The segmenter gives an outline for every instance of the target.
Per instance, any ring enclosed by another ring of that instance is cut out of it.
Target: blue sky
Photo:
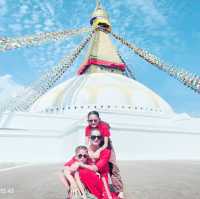
[[[200,75],[200,63],[199,59],[200,49],[200,28],[199,24],[200,14],[200,1],[194,0],[109,0],[101,0],[109,14],[114,32],[119,34],[128,40],[156,55],[167,62],[186,69]],[[14,37],[33,34],[45,31],[57,31],[67,29],[73,29],[83,27],[89,27],[89,22],[90,16],[95,7],[95,0],[47,0],[49,1],[31,0],[27,1],[23,0],[0,0],[0,36],[7,36]],[[3,53],[0,53],[0,103],[4,100],[13,95],[19,89],[28,85],[46,71],[57,63],[65,54],[70,52],[81,40],[84,35],[74,37],[63,42],[53,42],[37,47],[25,48]],[[113,41],[118,47],[121,54],[128,65],[134,70],[137,80],[152,89],[167,101],[173,108],[177,112],[185,112],[195,116],[200,116],[200,96],[163,72],[159,71],[153,66],[142,60],[125,47],[122,47],[119,42]],[[85,50],[67,74],[62,78],[62,81],[74,75],[83,58]]]

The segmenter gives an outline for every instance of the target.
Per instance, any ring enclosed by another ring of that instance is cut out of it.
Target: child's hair
[[[88,148],[87,147],[83,145],[80,145],[75,148],[75,153],[76,155],[79,151],[80,150],[84,150],[88,151]]]
[[[96,115],[99,119],[100,117],[98,112],[94,110],[95,111],[91,111],[88,113],[88,117],[89,119],[90,115]]]

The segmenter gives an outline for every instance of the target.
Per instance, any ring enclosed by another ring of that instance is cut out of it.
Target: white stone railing
[[[135,106],[125,105],[71,105],[73,106],[61,107],[53,107],[46,109],[40,112],[47,113],[54,113],[52,114],[59,113],[64,113],[70,111],[74,111],[95,110],[99,110],[106,111],[104,110],[111,111],[115,111],[113,110],[122,111],[139,112],[150,112],[159,113],[163,113],[165,112],[160,109],[158,109],[146,107]]]

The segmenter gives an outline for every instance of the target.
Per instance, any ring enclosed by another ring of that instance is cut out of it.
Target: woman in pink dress
[[[89,150],[89,153],[90,157],[97,158],[98,158],[101,152],[102,151],[108,147],[110,140],[110,128],[109,124],[101,120],[98,112],[96,111],[92,111],[88,113],[88,125],[85,129],[85,133],[86,143],[88,147],[89,145],[89,140],[91,135],[91,131],[95,129],[99,130],[101,135],[103,138],[104,143],[99,149],[94,152],[91,150]],[[111,177],[112,183],[115,190],[115,191],[119,193],[118,195],[120,199],[124,198],[123,188],[123,184],[122,179],[120,175],[120,171],[117,165],[116,160],[115,152],[111,143],[111,152],[110,156],[109,163],[112,168]]]
[[[79,170],[79,175],[82,182],[88,189],[92,193],[95,195],[92,189],[93,186],[95,182],[90,177],[90,172],[92,171],[96,173],[99,177],[102,183],[102,199],[118,199],[118,193],[116,192],[111,192],[110,188],[109,179],[110,171],[109,162],[111,154],[111,146],[109,140],[108,142],[108,146],[102,150],[101,150],[98,158],[94,157],[92,157],[89,164],[81,163],[80,162],[79,167],[84,169],[80,170],[82,169]],[[104,144],[104,139],[99,130],[97,129],[92,129],[91,132],[90,136],[88,140],[89,142],[89,146],[88,150],[94,153],[98,151]]]

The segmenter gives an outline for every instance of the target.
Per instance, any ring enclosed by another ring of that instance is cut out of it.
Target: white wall
[[[164,115],[140,113],[120,112],[105,112],[101,112],[101,117],[111,125],[111,132],[113,144],[115,148],[117,156],[119,160],[148,159],[200,159],[200,124],[198,118],[192,118],[182,115]],[[14,162],[18,161],[27,162],[50,162],[65,161],[73,155],[76,146],[84,143],[84,127],[86,124],[84,118],[86,114],[85,112],[75,112],[62,115],[51,115],[23,113],[16,113],[2,118],[0,132],[0,162],[6,162],[4,161]]]
[[[135,160],[133,159],[142,160],[151,160],[158,159],[162,160],[171,159],[200,159],[200,134],[186,134],[163,132],[133,131],[113,131],[113,138],[112,138],[118,159],[123,160]]]
[[[15,136],[1,136],[0,139],[0,162],[39,162],[60,161],[62,158],[61,154],[62,152],[62,140],[58,138],[54,137],[31,136],[26,136],[17,134],[19,135]],[[0,132],[2,133],[2,129]],[[7,133],[9,134],[8,130]]]

